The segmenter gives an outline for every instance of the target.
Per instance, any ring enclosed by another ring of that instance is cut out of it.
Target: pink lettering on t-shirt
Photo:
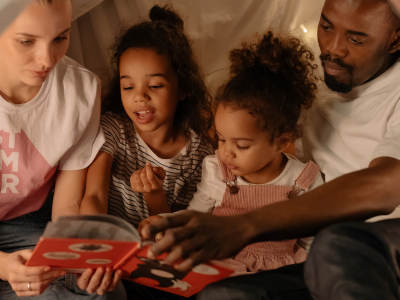
[[[20,132],[7,132],[0,130],[0,178],[1,182],[0,199],[0,220],[8,220],[39,209],[43,204],[54,183],[57,166],[51,166],[33,144],[23,130]]]

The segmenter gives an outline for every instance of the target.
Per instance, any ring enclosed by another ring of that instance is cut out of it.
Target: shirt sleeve
[[[390,117],[387,124],[387,130],[382,139],[375,150],[373,156],[371,160],[380,157],[391,157],[400,160],[400,101],[398,101],[393,113]]]
[[[60,160],[59,165],[59,170],[76,170],[86,168],[93,161],[104,142],[104,134],[100,126],[100,111],[101,107],[100,94],[100,80],[97,78],[97,88],[95,94],[95,99],[90,118],[85,130],[79,139],[63,156]]]
[[[104,132],[105,137],[105,141],[103,145],[100,150],[104,151],[114,156],[117,150],[120,139],[120,128],[118,120],[114,117],[113,117],[111,113],[107,113],[101,117],[101,126]]]
[[[189,204],[188,209],[203,212],[211,212],[212,208],[216,206],[222,202],[223,192],[222,195],[218,192],[221,189],[217,186],[219,182],[223,184],[221,175],[219,169],[217,159],[214,154],[206,157],[203,161],[202,172],[202,177],[200,181],[197,186],[197,190],[194,194],[192,199]]]

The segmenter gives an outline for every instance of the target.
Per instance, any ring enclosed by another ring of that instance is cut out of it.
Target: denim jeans
[[[227,278],[223,280],[209,285],[199,293],[196,299],[205,300],[259,300],[312,300],[303,278],[303,263],[299,264],[291,265],[273,270],[264,271],[253,274],[239,276]]]
[[[49,198],[40,210],[6,221],[0,221],[0,251],[11,253],[19,250],[28,249],[33,249],[38,241],[43,232],[46,225],[51,219],[52,197]],[[42,295],[33,297],[25,297],[22,299],[49,300],[59,299],[76,300],[106,300],[110,299],[122,300],[126,299],[125,290],[121,282],[114,291],[101,296],[95,294],[90,294],[80,289],[77,285],[76,280],[76,276],[71,273],[61,277],[55,281],[44,291]],[[8,282],[0,281],[0,300],[15,300],[20,299],[12,289]]]
[[[400,258],[400,218],[373,223],[355,222],[340,223],[326,228],[317,235],[312,246],[305,268],[305,278],[314,300],[400,300],[399,288],[400,276],[399,268]]]

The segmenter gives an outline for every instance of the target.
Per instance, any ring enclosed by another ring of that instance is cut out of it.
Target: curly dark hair
[[[317,88],[317,76],[313,75],[317,65],[313,63],[314,57],[312,51],[297,38],[292,36],[284,37],[274,37],[272,32],[268,31],[254,43],[243,42],[241,48],[232,50],[229,56],[231,62],[230,71],[231,79],[218,89],[215,101],[216,107],[221,103],[235,109],[245,109],[256,119],[260,127],[271,135],[271,143],[284,133],[290,133],[292,142],[301,136],[301,127],[299,123],[302,108],[309,109],[314,99]]]
[[[113,74],[104,98],[102,105],[102,113],[109,111],[121,115],[126,115],[121,99],[119,65],[121,56],[127,49],[136,48],[153,49],[159,54],[165,55],[169,57],[173,67],[177,74],[180,89],[185,98],[178,102],[174,118],[174,128],[179,132],[184,134],[189,138],[191,129],[198,135],[201,140],[210,141],[209,136],[209,129],[211,128],[213,117],[211,103],[211,98],[203,80],[203,77],[196,62],[190,45],[184,31],[184,24],[180,16],[166,6],[162,7],[155,5],[150,11],[149,16],[152,21],[145,21],[128,28],[122,29],[114,44],[111,62],[113,69]]]

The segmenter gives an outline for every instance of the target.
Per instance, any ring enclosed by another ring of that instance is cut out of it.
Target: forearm
[[[149,212],[149,216],[155,215],[163,213],[168,213],[172,212],[168,204],[165,194],[163,190],[162,190],[158,192],[148,193],[143,193],[143,195],[147,203],[148,208]]]
[[[95,196],[85,196],[82,201],[80,208],[80,214],[87,214],[85,215],[97,214],[101,213],[106,214],[108,211],[108,205],[107,201],[102,201],[99,197]]]
[[[270,205],[241,216],[241,221],[246,222],[249,229],[248,234],[251,241],[269,240],[277,240],[304,237],[313,235],[322,228],[330,224],[342,221],[357,220],[365,220],[371,217],[392,212],[399,203],[400,195],[399,189],[392,179],[397,176],[390,176],[385,169],[368,168],[363,170],[348,174],[338,178],[297,198]]]

